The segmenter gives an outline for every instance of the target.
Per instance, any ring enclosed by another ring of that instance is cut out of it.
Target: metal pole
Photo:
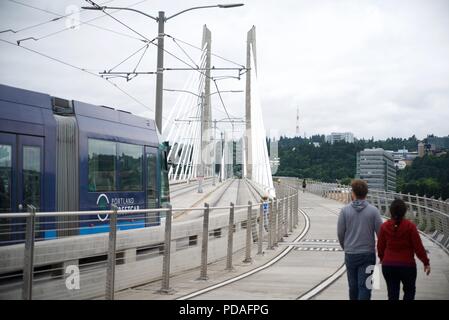
[[[164,29],[165,23],[165,11],[159,11],[158,20],[158,39],[157,62],[156,89],[155,117],[156,126],[160,133],[162,133],[162,124],[163,102],[163,80],[164,58],[164,37],[165,33]]]
[[[213,157],[213,178],[212,185],[215,186],[216,184],[216,135],[217,125],[217,121],[215,118],[214,123],[214,137],[213,146],[214,150],[213,155],[214,159]]]
[[[260,206],[259,219],[259,229],[258,246],[258,250],[257,254],[260,255],[264,254],[263,253],[263,233],[264,215],[264,209],[263,200]]]
[[[228,242],[227,255],[226,270],[231,271],[233,270],[232,262],[233,252],[233,243],[234,223],[234,203],[231,202],[230,205],[229,217],[228,230]]]
[[[204,111],[204,93],[202,93],[201,96],[201,104],[200,109],[201,107],[200,114],[201,121],[200,136],[200,167],[198,179],[198,193],[203,193],[202,182],[204,175],[203,153],[203,131]]]
[[[116,205],[112,205],[113,214],[110,217],[110,226],[108,248],[108,259],[107,263],[106,286],[106,292],[105,296],[106,300],[114,300],[115,286],[115,273],[116,247],[117,225],[117,211],[118,209]]]
[[[170,279],[170,265],[171,243],[172,217],[172,206],[169,202],[167,205],[168,211],[166,212],[165,227],[164,253],[163,258],[162,281],[162,286],[159,292],[163,294],[170,294],[175,291],[170,287],[169,283]]]
[[[204,204],[205,210],[204,208],[203,225],[202,241],[201,258],[201,269],[200,276],[198,280],[208,280],[207,271],[207,260],[208,248],[209,226],[209,205],[210,204],[206,203]]]
[[[251,237],[252,217],[252,202],[248,201],[247,219],[246,238],[246,247],[244,263],[250,263],[252,262],[251,253],[251,249],[252,243],[251,244],[252,237]]]
[[[220,166],[219,183],[226,179],[223,179],[224,171],[224,136],[223,132],[220,133],[221,139],[220,144],[221,142],[221,147],[220,149],[222,154],[221,156],[222,162],[221,160]]]
[[[27,222],[26,223],[25,246],[24,257],[23,282],[22,293],[22,300],[32,300],[33,275],[34,265],[34,249],[35,227],[35,217],[36,209],[34,206],[28,205],[28,211],[30,215],[26,218]]]

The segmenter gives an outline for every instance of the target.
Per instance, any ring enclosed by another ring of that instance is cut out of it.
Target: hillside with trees
[[[411,166],[407,167],[403,170],[399,171],[397,183],[398,190],[404,193],[418,194],[421,195],[433,196],[436,198],[449,199],[449,154],[438,157],[432,156],[426,156],[422,158],[416,158]]]
[[[418,139],[414,136],[407,139],[397,138],[391,138],[384,140],[358,140],[354,143],[339,142],[332,144],[325,142],[324,135],[318,135],[308,138],[297,137],[293,138],[281,137],[278,143],[280,163],[276,176],[290,176],[315,179],[326,182],[339,182],[348,184],[355,177],[356,163],[356,153],[366,148],[381,148],[388,150],[408,149],[410,151],[417,151]],[[416,159],[410,167],[398,172],[398,191],[402,192],[439,197],[449,198],[449,154],[441,157],[428,156]]]

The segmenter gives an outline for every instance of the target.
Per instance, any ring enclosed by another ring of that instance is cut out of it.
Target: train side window
[[[23,146],[23,179],[24,197],[24,201],[25,205],[32,205],[38,209],[39,209],[40,205],[41,175],[41,151],[40,147],[30,146]]]
[[[88,188],[89,192],[110,191],[115,191],[116,169],[116,142],[94,139],[88,139],[88,179],[89,183]]]
[[[118,143],[118,159],[120,164],[119,171],[119,191],[142,191],[142,181],[143,151],[143,146],[123,143]]]
[[[0,213],[11,212],[11,193],[12,171],[12,149],[10,145],[0,145]]]
[[[148,208],[155,208],[157,207],[156,196],[157,198],[156,192],[156,188],[157,188],[156,184],[157,160],[156,155],[152,153],[147,153],[147,167],[148,171],[147,176],[147,186]]]

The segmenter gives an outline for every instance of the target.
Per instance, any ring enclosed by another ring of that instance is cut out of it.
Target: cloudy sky
[[[334,131],[351,131],[357,137],[376,138],[417,136],[421,139],[428,134],[449,135],[449,0],[283,0],[271,1],[241,0],[246,6],[232,9],[208,9],[188,12],[166,23],[166,33],[196,46],[201,46],[202,27],[205,23],[212,32],[212,49],[214,53],[241,64],[245,64],[246,32],[255,24],[257,33],[258,79],[266,129],[292,137],[295,133],[296,110],[299,105],[301,135],[318,133],[327,134]],[[95,73],[112,67],[143,46],[137,34],[100,12],[82,10],[79,15],[80,21],[99,18],[78,28],[62,31],[72,19],[60,19],[50,23],[40,24],[87,4],[82,0],[0,0],[0,29],[24,30],[16,33],[6,32],[0,34],[0,39],[12,42],[29,37],[40,39],[23,41],[22,46]],[[40,56],[34,52],[0,41],[0,83],[48,93],[56,96],[120,108],[145,116],[154,118],[155,88],[155,76],[141,75],[128,82],[122,79],[112,80],[121,88],[146,106],[143,106],[102,79]],[[169,15],[189,7],[215,4],[219,1],[169,0],[114,0],[107,3],[111,6],[130,6],[154,15],[162,9]],[[157,24],[152,20],[136,14],[124,11],[111,14],[150,40],[157,36]],[[188,62],[199,58],[200,52],[184,44],[180,48],[168,38],[165,45],[168,51]],[[166,88],[181,89],[194,71],[166,71],[164,82]],[[223,95],[228,111],[235,116],[244,116],[244,96],[241,92]],[[138,67],[139,71],[156,71],[156,46],[150,46]],[[233,79],[219,81],[220,90],[243,90],[245,84],[244,77],[240,81]],[[165,92],[164,97],[164,116],[167,116],[177,97],[175,93]],[[223,108],[215,95],[213,102],[214,118],[224,118]],[[136,55],[121,66],[122,70],[133,70],[140,56]],[[184,67],[180,61],[166,55],[165,67]],[[232,67],[236,65],[214,57],[212,63],[217,67]]]

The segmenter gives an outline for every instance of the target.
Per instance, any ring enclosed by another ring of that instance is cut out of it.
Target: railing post
[[[389,208],[388,202],[387,195],[386,191],[383,191],[383,195],[385,208],[384,214],[386,217],[388,212],[389,214],[389,210],[388,206]]]
[[[418,219],[419,223],[418,224],[418,229],[423,230],[425,225],[424,216],[423,218],[423,213],[421,205],[419,198],[420,200],[420,198],[418,194],[417,193],[415,197],[416,199],[416,203],[418,214]]]
[[[299,222],[299,191],[298,191],[295,196],[294,203],[294,211],[293,215],[294,219],[294,228],[296,228],[298,226]]]
[[[27,207],[29,215],[26,219],[25,249],[24,256],[23,282],[22,293],[22,300],[32,300],[33,283],[34,261],[35,220],[36,208],[33,206],[29,205]]]
[[[210,204],[206,203],[204,204],[205,210],[204,208],[203,223],[202,243],[201,254],[201,267],[200,276],[198,280],[208,280],[207,271],[207,261],[208,249],[209,227],[209,205]]]
[[[230,205],[229,217],[228,230],[228,240],[227,255],[226,266],[226,270],[231,271],[233,270],[232,262],[233,254],[233,243],[234,223],[234,203],[231,202]]]
[[[431,230],[432,229],[431,210],[429,210],[428,201],[426,194],[424,197],[424,206],[426,221],[426,226],[424,231],[425,233],[429,233]]]
[[[439,214],[440,219],[439,220],[439,224],[441,232],[443,235],[443,236],[440,243],[444,245],[447,242],[448,238],[448,219],[446,216]],[[445,205],[442,198],[440,197],[438,201],[438,211],[442,212],[440,213],[445,213]]]
[[[273,235],[274,223],[274,200],[272,199],[270,199],[269,208],[269,214],[268,221],[269,219],[268,232],[268,248],[269,250],[273,250],[274,248],[274,239]]]
[[[275,208],[274,213],[274,232],[273,243],[276,248],[278,245],[279,238],[278,237],[278,227],[280,222],[279,219],[279,199],[275,199],[274,208]]]
[[[283,234],[282,235],[283,223],[284,209],[284,205],[285,199],[279,199],[277,216],[278,218],[278,222],[277,235],[278,243],[284,241],[282,238]]]
[[[165,236],[163,261],[162,278],[162,286],[159,292],[163,294],[171,294],[175,291],[169,286],[170,276],[170,265],[171,243],[172,217],[172,206],[169,202],[166,206],[168,210],[166,213],[165,226]]]
[[[113,211],[112,215],[110,217],[110,229],[109,233],[108,252],[107,268],[106,281],[106,292],[105,296],[106,300],[114,300],[115,288],[115,276],[116,254],[116,249],[117,227],[117,215],[118,209],[116,205],[112,205],[111,207]]]
[[[289,201],[290,197],[288,194],[285,198],[284,209],[283,213],[284,215],[284,230],[283,235],[284,237],[288,237],[288,227],[289,223],[288,219],[289,215]]]
[[[263,253],[263,234],[264,216],[264,205],[263,200],[260,205],[259,218],[259,229],[258,246],[258,250],[257,254],[260,255],[264,254]]]
[[[242,261],[245,263],[251,263],[252,261],[251,255],[252,239],[251,231],[252,229],[252,202],[248,201],[247,219],[246,240],[245,259]]]
[[[410,191],[407,195],[407,202],[410,209],[411,214],[412,218],[412,219],[416,224],[416,216],[415,211],[413,207],[413,202],[412,204],[411,198]]]
[[[294,198],[294,194],[297,194],[295,193],[294,192],[290,199],[289,204],[290,204],[289,207],[289,232],[292,233],[293,231],[293,214]]]

